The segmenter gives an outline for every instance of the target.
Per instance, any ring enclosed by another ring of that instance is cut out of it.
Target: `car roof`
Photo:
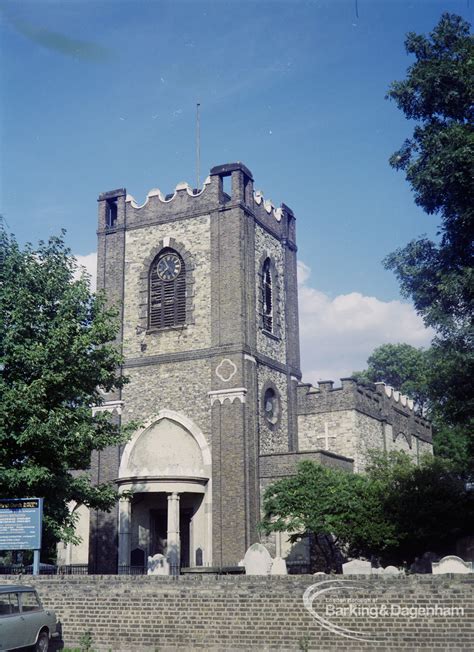
[[[0,585],[0,593],[18,592],[31,591],[35,591],[34,587],[22,585],[6,584],[2,585]]]

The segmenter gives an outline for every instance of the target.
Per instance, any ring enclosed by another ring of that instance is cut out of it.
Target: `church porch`
[[[162,554],[169,564],[170,574],[177,574],[182,567],[211,565],[210,527],[206,505],[206,483],[199,479],[185,481],[155,480],[145,481],[141,478],[138,487],[136,483],[123,483],[120,490],[125,493],[119,504],[118,573],[146,572],[149,557]],[[127,498],[128,491],[133,492],[133,497]]]

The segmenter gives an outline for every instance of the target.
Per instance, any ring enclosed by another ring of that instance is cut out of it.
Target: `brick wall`
[[[327,617],[334,624],[378,636],[382,642],[378,644],[346,638],[321,627],[303,606],[302,595],[308,587],[316,582],[332,579],[328,576],[247,577],[243,576],[199,576],[178,578],[106,576],[20,578],[23,583],[36,585],[46,607],[55,609],[62,624],[65,646],[76,646],[86,630],[92,631],[93,649],[138,652],[197,650],[221,651],[244,650],[389,650],[431,651],[436,649],[472,651],[474,643],[473,619],[474,615],[474,576],[444,576],[372,577],[355,579],[367,588],[349,592],[352,599],[370,599],[372,604],[398,605],[405,608],[436,607],[441,608],[462,607],[465,614],[411,617],[407,614],[369,618],[337,616]],[[319,605],[313,603],[318,613],[324,613],[325,605],[321,601]],[[6,583],[18,583],[18,577],[4,577]]]
[[[268,454],[260,456],[260,477],[275,480],[282,477],[291,476],[296,474],[298,465],[302,462],[307,460],[352,472],[353,468],[352,459],[344,457],[329,451],[321,450],[311,450],[313,451]]]

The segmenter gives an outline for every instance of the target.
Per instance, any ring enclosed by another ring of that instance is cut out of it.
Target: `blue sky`
[[[96,199],[99,192],[124,186],[141,204],[150,188],[157,187],[168,194],[179,181],[195,182],[195,104],[201,102],[201,180],[211,166],[240,159],[253,171],[256,187],[275,203],[286,202],[296,213],[303,288],[325,298],[321,307],[314,298],[302,307],[303,329],[310,333],[306,350],[323,345],[310,334],[323,331],[320,312],[334,312],[338,299],[357,296],[362,314],[371,313],[363,299],[374,298],[380,307],[401,306],[397,280],[381,266],[382,257],[421,233],[435,236],[438,220],[417,208],[403,174],[389,168],[388,158],[413,128],[385,95],[391,80],[402,79],[411,60],[403,50],[406,31],[430,32],[444,10],[472,19],[469,0],[392,0],[272,1],[239,0],[206,2],[119,1],[0,1],[0,65],[1,211],[20,242],[35,241],[67,228],[67,241],[75,253],[84,257],[96,249]],[[386,318],[393,324],[381,339],[381,327],[374,325],[359,356],[366,356],[374,345],[398,337],[419,344],[428,342],[414,316],[405,333],[394,330],[395,313]],[[343,372],[358,361],[345,353],[336,369],[319,360],[309,364],[308,371],[315,378],[326,372]]]

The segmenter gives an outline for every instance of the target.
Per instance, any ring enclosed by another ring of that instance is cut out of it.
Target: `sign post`
[[[22,498],[18,499],[0,499],[0,550],[34,550],[33,575],[39,574],[39,564],[41,545],[43,502],[43,498]]]

